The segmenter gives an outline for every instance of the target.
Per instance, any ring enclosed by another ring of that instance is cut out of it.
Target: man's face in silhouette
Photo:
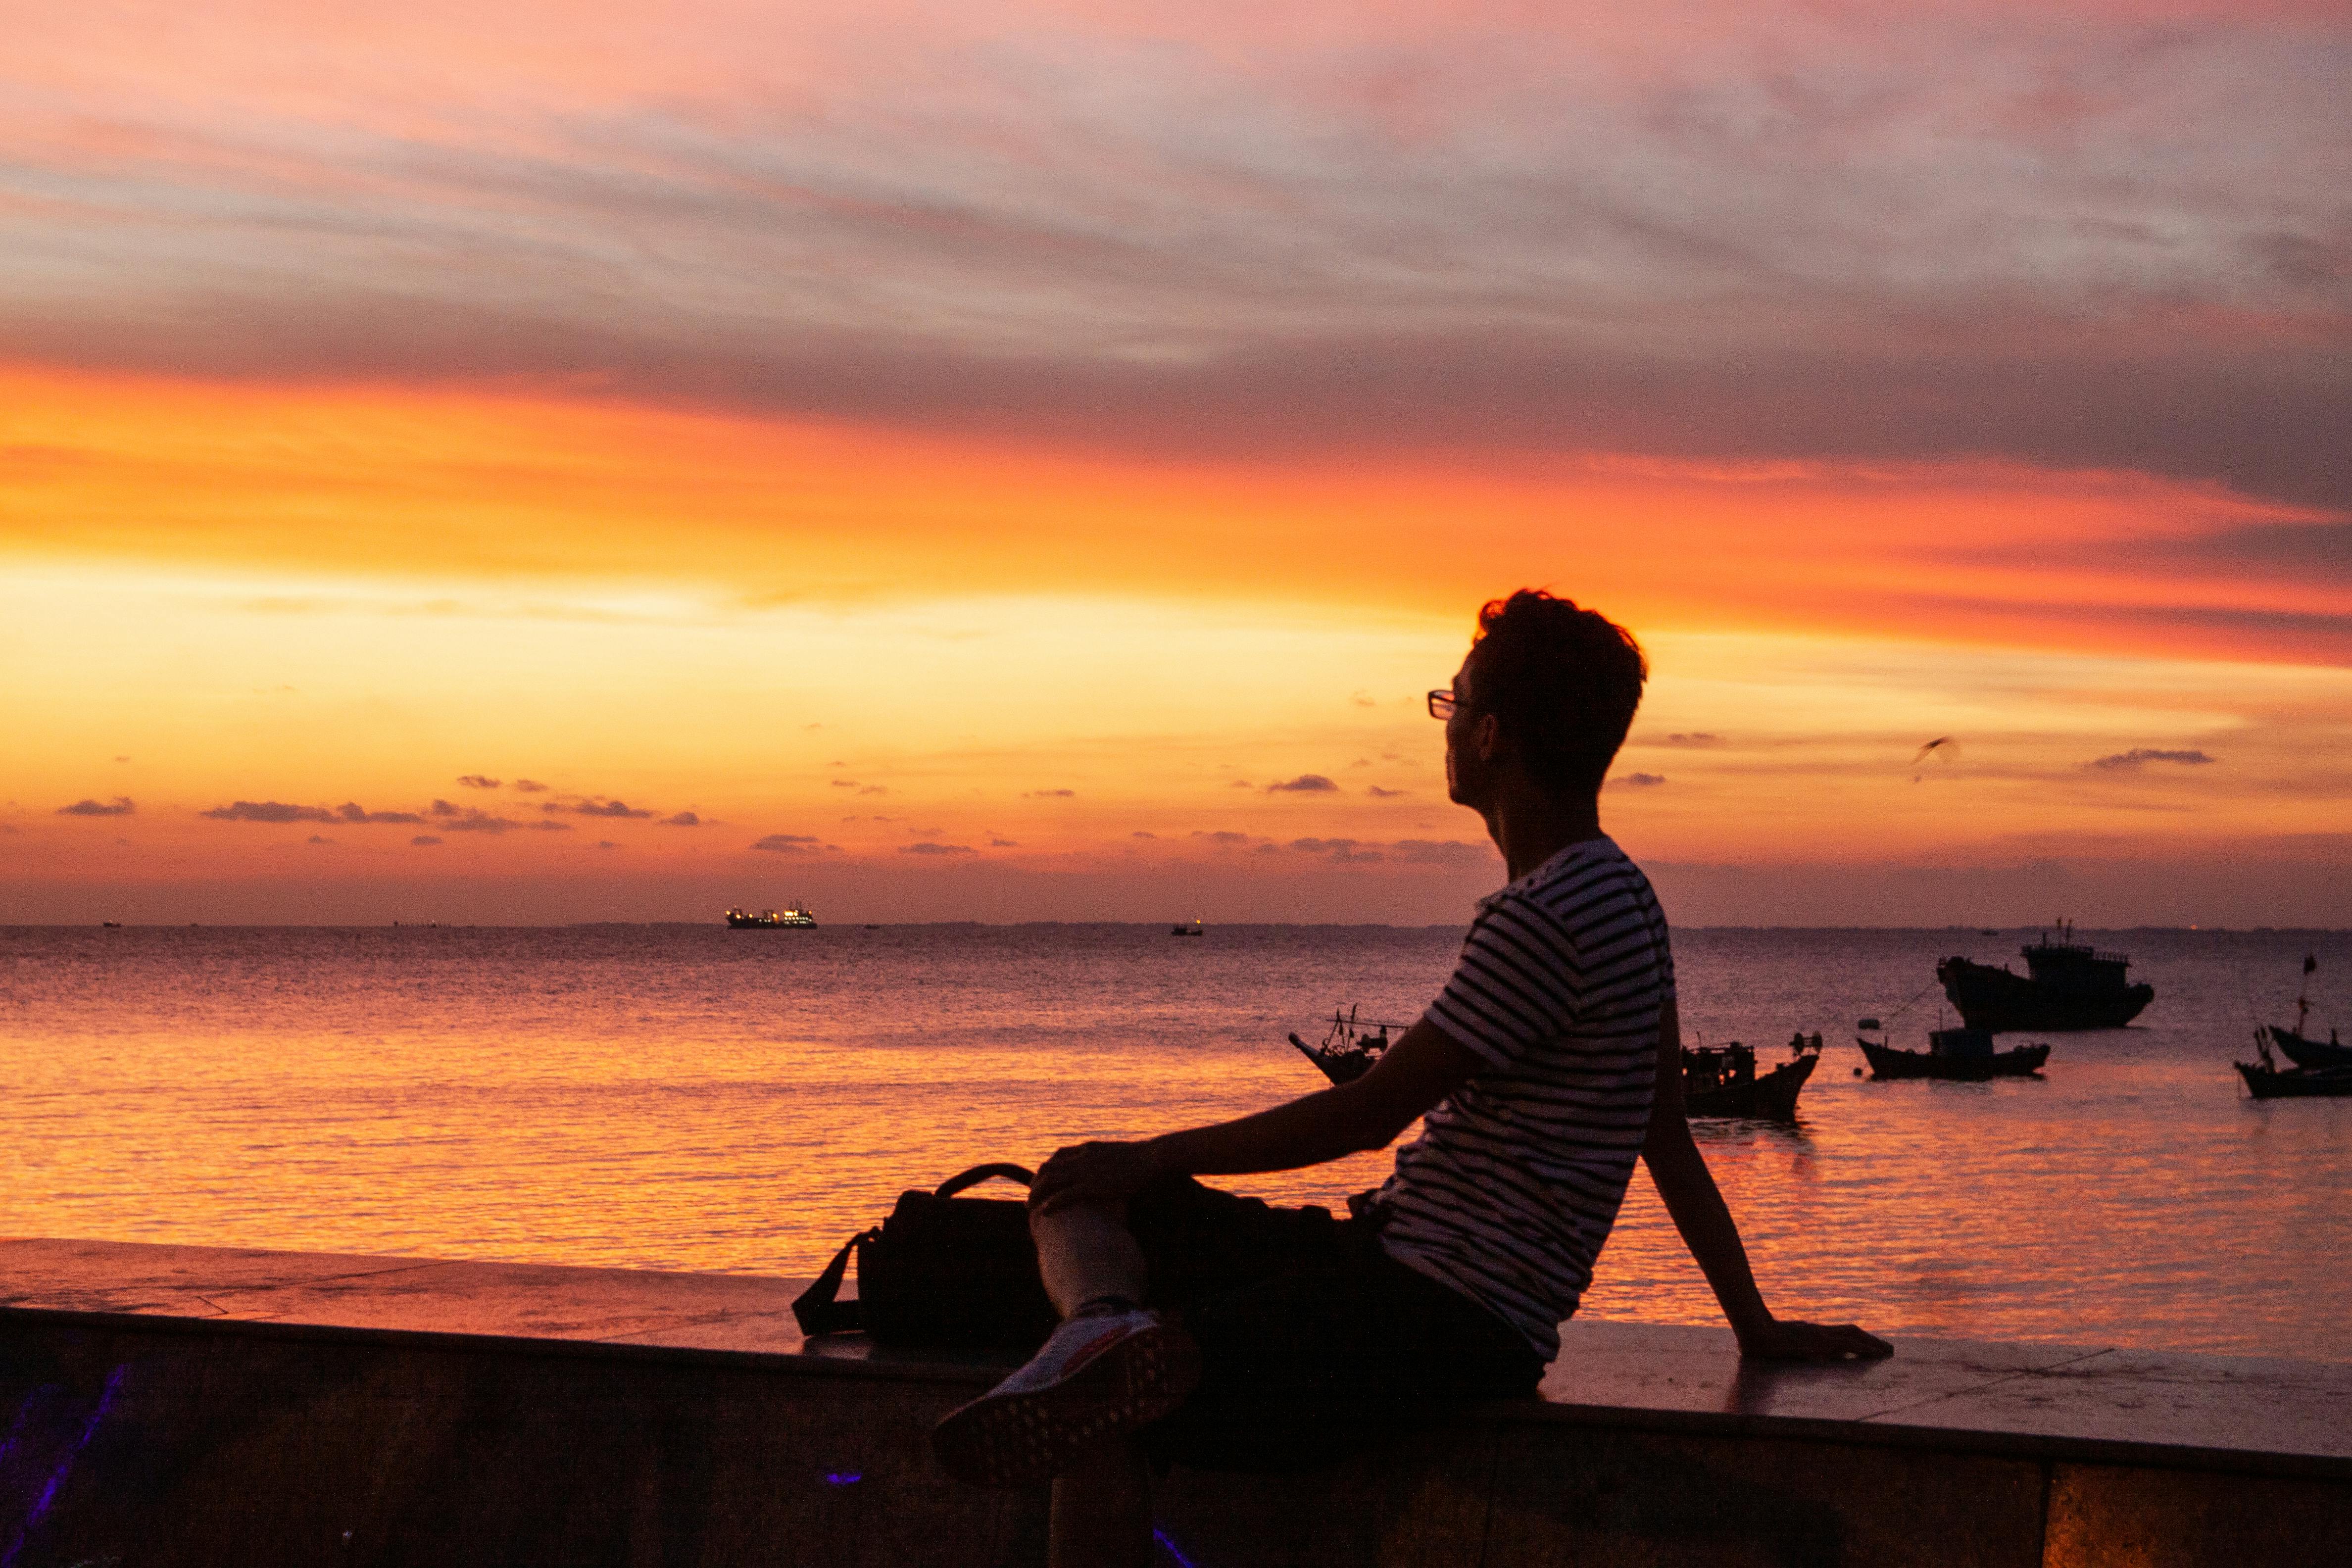
[[[1451,683],[1456,705],[1445,723],[1445,770],[1450,801],[1482,811],[1492,790],[1497,721],[1492,715],[1480,715],[1475,708],[1475,649],[1465,659]]]

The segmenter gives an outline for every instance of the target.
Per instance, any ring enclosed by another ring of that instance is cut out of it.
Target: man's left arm
[[[1824,1325],[1774,1318],[1757,1287],[1738,1230],[1689,1131],[1683,1099],[1679,1021],[1675,1003],[1670,998],[1662,1009],[1654,1105],[1642,1156],[1680,1234],[1713,1289],[1745,1355],[1767,1359],[1808,1361],[1880,1358],[1893,1354],[1893,1346],[1854,1325]]]
[[[1032,1206],[1051,1213],[1070,1204],[1122,1200],[1160,1175],[1239,1174],[1302,1168],[1385,1145],[1458,1087],[1482,1064],[1474,1053],[1424,1019],[1409,1027],[1362,1078],[1251,1115],[1137,1142],[1093,1142],[1058,1151],[1040,1170],[1031,1191]]]

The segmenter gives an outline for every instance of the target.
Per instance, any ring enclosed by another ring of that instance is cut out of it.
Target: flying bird
[[[1958,754],[1959,748],[1957,738],[1944,735],[1932,740],[1920,747],[1913,758],[1915,768],[1925,762],[1932,753],[1948,763]],[[1916,773],[1913,780],[1915,784],[1920,782],[1922,775]]]

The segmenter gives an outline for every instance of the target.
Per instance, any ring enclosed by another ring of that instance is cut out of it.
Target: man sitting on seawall
[[[1480,814],[1507,862],[1509,884],[1482,901],[1452,977],[1426,1012],[1360,1079],[1242,1119],[1130,1143],[1097,1142],[1060,1150],[1040,1170],[1029,1204],[1042,1277],[1065,1321],[1024,1368],[939,1424],[934,1448],[950,1472],[982,1486],[1024,1487],[1053,1478],[1052,1561],[1061,1568],[1149,1562],[1150,1463],[1253,1468],[1328,1458],[1335,1439],[1374,1434],[1458,1401],[1531,1393],[1559,1348],[1557,1325],[1575,1310],[1640,1155],[1748,1356],[1804,1361],[1888,1356],[1892,1347],[1860,1329],[1776,1320],[1756,1287],[1738,1230],[1689,1132],[1682,1109],[1679,1036],[1667,927],[1644,876],[1601,830],[1597,795],[1633,719],[1648,670],[1633,637],[1601,616],[1546,594],[1526,590],[1488,605],[1452,688],[1429,693],[1432,715],[1444,719],[1449,797]],[[1337,1220],[1322,1208],[1281,1209],[1202,1185],[1192,1178],[1296,1169],[1382,1147],[1424,1114],[1422,1136],[1399,1149],[1393,1175]]]

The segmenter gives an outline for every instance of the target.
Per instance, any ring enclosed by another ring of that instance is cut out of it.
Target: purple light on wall
[[[1153,1540],[1168,1555],[1179,1568],[1200,1568],[1197,1564],[1178,1548],[1165,1532],[1155,1528],[1152,1532]]]
[[[826,1484],[836,1487],[845,1487],[856,1484],[862,1480],[862,1472],[851,1471],[827,1473],[824,1478]],[[5,1564],[0,1564],[0,1568],[5,1568]]]
[[[128,1370],[128,1363],[113,1368],[97,1403],[73,1443],[52,1471],[36,1503],[24,1518],[5,1553],[0,1553],[0,1568],[11,1568],[32,1533],[47,1512],[69,1474],[76,1460],[86,1447],[113,1403]]]

